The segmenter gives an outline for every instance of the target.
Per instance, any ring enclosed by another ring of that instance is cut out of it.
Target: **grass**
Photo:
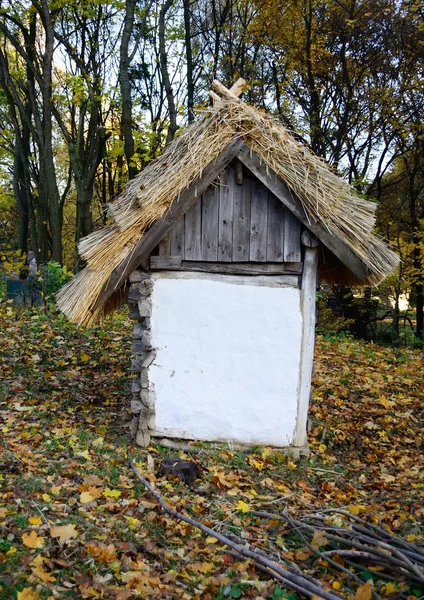
[[[0,304],[0,325],[7,333],[0,354],[4,394],[0,403],[0,426],[3,447],[0,456],[0,600],[16,600],[24,588],[29,588],[41,598],[191,598],[294,598],[245,563],[228,556],[224,547],[197,531],[164,515],[129,469],[126,455],[129,395],[130,325],[121,313],[102,328],[82,331],[52,316],[43,318],[31,311],[18,316],[5,314]],[[304,543],[275,520],[261,520],[236,508],[240,499],[251,509],[279,512],[286,506],[297,512],[307,503],[317,509],[327,506],[357,507],[365,519],[374,515],[391,530],[405,536],[420,536],[424,494],[419,466],[423,368],[420,356],[408,351],[402,361],[395,351],[344,339],[331,341],[319,339],[311,410],[310,457],[297,462],[271,449],[255,447],[246,453],[226,447],[211,450],[211,444],[198,444],[199,452],[191,456],[180,454],[199,463],[201,477],[191,486],[156,475],[156,467],[162,459],[177,453],[157,445],[147,449],[131,448],[136,462],[170,505],[222,532],[228,531],[280,556],[301,550]],[[77,535],[63,542],[52,536],[52,527],[74,525]],[[330,587],[335,575],[311,560],[307,567]],[[43,541],[38,549],[25,545],[25,537],[33,532]],[[38,557],[44,558],[43,571],[38,571],[32,562]],[[375,577],[376,589],[383,584]],[[138,573],[132,581],[128,573]]]

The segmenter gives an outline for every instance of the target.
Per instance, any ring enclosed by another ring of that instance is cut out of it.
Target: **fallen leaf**
[[[52,583],[56,582],[56,577],[51,574],[44,569],[43,564],[47,559],[39,554],[30,564],[33,574],[43,581],[45,583]]]
[[[24,533],[22,537],[23,543],[26,546],[33,549],[40,548],[44,546],[44,538],[41,536],[37,536],[36,532],[33,530],[28,534],[29,533]]]
[[[42,523],[42,519],[40,517],[36,517],[30,517],[29,519],[29,523],[32,525],[41,525]]]
[[[319,549],[320,547],[324,547],[328,542],[327,538],[325,536],[325,531],[319,530],[315,530],[313,538],[311,542],[312,547],[315,549]]]
[[[90,456],[89,455],[89,450],[87,449],[84,451],[77,452],[76,451],[75,456],[82,457],[88,460]]]
[[[109,489],[111,488],[106,488],[103,492],[103,496],[108,497],[115,498],[119,498],[121,495],[121,491],[115,489],[113,490]]]
[[[18,592],[17,596],[17,600],[38,600],[40,596],[40,593],[35,591],[31,588],[25,588],[20,592]]]
[[[71,524],[67,524],[69,525],[58,526],[50,528],[50,534],[52,538],[59,538],[60,543],[64,543],[78,536],[78,533],[75,528],[75,525]]]
[[[247,513],[251,508],[250,506],[243,501],[241,500],[240,499],[236,505],[236,509],[244,513]]]
[[[381,593],[385,596],[389,596],[394,593],[398,593],[398,589],[396,585],[392,582],[388,582],[381,587]]]
[[[88,491],[83,491],[85,492],[81,492],[80,497],[80,503],[83,504],[89,503],[95,499]]]
[[[358,588],[354,597],[354,600],[370,600],[372,595],[372,586],[371,584],[368,580],[364,585]]]

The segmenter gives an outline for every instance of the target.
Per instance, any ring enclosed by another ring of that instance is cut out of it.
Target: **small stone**
[[[143,318],[140,315],[137,304],[133,304],[129,303],[130,304],[130,308],[129,317],[131,320],[139,321]]]
[[[154,390],[146,389],[142,389],[140,393],[140,399],[143,404],[147,409],[152,410],[155,406],[155,395],[153,391]]]
[[[138,415],[136,416],[134,416],[130,424],[130,433],[133,438],[136,436],[138,430],[139,424],[139,420]]]
[[[142,369],[142,360],[143,360],[141,356],[136,356],[138,357],[133,358],[131,362],[131,372],[136,373],[141,373]]]
[[[148,368],[154,361],[156,357],[156,353],[154,351],[151,351],[147,352],[142,361],[142,367],[144,368]]]
[[[144,389],[149,388],[149,380],[148,371],[146,368],[142,368],[140,374],[140,380],[141,388]]]
[[[150,443],[151,438],[150,433],[144,430],[139,430],[136,435],[136,444],[142,447],[148,447]]]
[[[142,281],[146,278],[147,274],[145,272],[138,270],[137,270],[130,274],[129,279],[130,283],[138,283]]]
[[[145,352],[146,348],[144,343],[140,340],[136,339],[137,340],[133,340],[132,348],[132,352],[135,354],[142,354]]]
[[[150,299],[143,299],[138,302],[138,308],[139,312],[142,317],[150,317],[151,313],[151,303]]]
[[[133,393],[137,393],[141,391],[141,382],[139,377],[138,377],[134,379],[133,380],[131,384],[131,390]]]
[[[144,334],[146,329],[145,324],[141,322],[134,325],[132,335],[133,339],[142,339],[143,334]]]
[[[131,399],[131,409],[132,413],[137,414],[139,414],[141,411],[143,407],[141,400],[137,400],[133,399],[132,401]]]

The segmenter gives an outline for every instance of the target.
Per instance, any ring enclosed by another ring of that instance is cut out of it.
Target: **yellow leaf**
[[[342,585],[339,581],[335,581],[332,583],[332,587],[337,590],[340,590],[342,586]]]
[[[41,525],[42,523],[42,519],[39,517],[30,517],[29,519],[29,523],[32,525]]]
[[[9,430],[10,429],[6,426],[2,428],[2,432],[5,433],[7,433]]]
[[[115,489],[113,490],[109,489],[111,488],[106,488],[103,493],[103,496],[108,497],[115,498],[119,498],[121,495],[121,491]]]
[[[364,505],[349,505],[348,507],[349,513],[350,511],[353,515],[358,516],[360,512],[366,509],[366,506]]]
[[[58,486],[53,486],[51,489],[51,493],[55,496],[59,495],[62,487],[61,485],[56,485]]]
[[[52,574],[48,572],[44,569],[43,564],[46,558],[39,555],[29,564],[33,566],[32,570],[34,575],[41,579],[45,583],[52,583],[56,582],[56,578]]]
[[[20,592],[18,592],[17,596],[17,600],[37,600],[39,599],[40,593],[35,591],[31,588],[25,588]]]
[[[130,529],[139,529],[141,525],[141,521],[138,519],[133,517],[127,516],[129,517],[126,517]]]
[[[12,546],[13,547],[10,547],[8,551],[7,550],[6,555],[12,556],[12,555],[16,554],[17,550],[16,547]]]
[[[75,525],[71,524],[66,525],[53,527],[50,529],[50,533],[51,537],[60,539],[58,540],[62,543],[69,541],[69,540],[78,536],[78,533],[75,528]]]
[[[250,506],[243,501],[241,500],[240,499],[236,505],[236,509],[244,513],[246,513],[250,510]]]
[[[265,447],[262,452],[262,459],[266,459],[271,453],[271,449],[269,447]]]
[[[291,470],[295,470],[297,467],[295,463],[290,459],[289,459],[287,463],[287,468]]]
[[[92,442],[93,447],[97,448],[101,448],[102,447],[104,443],[104,438],[102,437],[100,437],[96,439]]]
[[[379,398],[380,405],[381,403],[386,409],[390,407],[391,404],[389,400],[383,395]]]
[[[370,600],[372,595],[372,588],[371,584],[368,580],[363,586],[359,587],[354,597],[354,600]]]
[[[40,548],[44,546],[44,538],[41,536],[37,536],[36,532],[34,530],[29,533],[24,533],[22,537],[23,543],[26,546],[30,548]]]
[[[313,538],[311,542],[312,547],[315,549],[319,549],[321,547],[325,546],[328,542],[327,538],[325,536],[325,532],[320,530],[315,530]]]
[[[218,542],[218,541],[215,537],[211,536],[208,536],[206,539],[206,543],[209,544],[214,544]]]
[[[87,448],[85,451],[77,452],[76,451],[75,456],[82,457],[88,460],[89,458],[89,451]]]
[[[80,502],[81,504],[85,504],[90,502],[95,499],[94,498],[89,492],[85,491],[80,493]]]
[[[90,356],[88,354],[84,353],[80,356],[81,361],[86,362],[88,362],[90,360]]]
[[[406,539],[407,539],[408,542],[413,542],[418,540],[420,538],[417,535],[413,534],[409,534]]]
[[[42,497],[43,501],[48,502],[52,501],[51,500],[51,498],[49,494],[45,493],[41,495],[43,496]]]
[[[396,592],[397,593],[398,592],[398,588],[396,586],[393,582],[388,582],[381,587],[381,592],[384,596],[388,596]]]

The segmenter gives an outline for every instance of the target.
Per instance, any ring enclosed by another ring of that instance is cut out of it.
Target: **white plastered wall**
[[[155,433],[166,436],[187,439],[235,441],[239,443],[284,446],[292,445],[297,420],[302,322],[300,303],[300,290],[296,287],[288,285],[285,277],[250,277],[161,272],[153,275],[154,284],[152,296],[151,342],[156,351],[156,357],[149,369],[149,379],[155,390]]]

